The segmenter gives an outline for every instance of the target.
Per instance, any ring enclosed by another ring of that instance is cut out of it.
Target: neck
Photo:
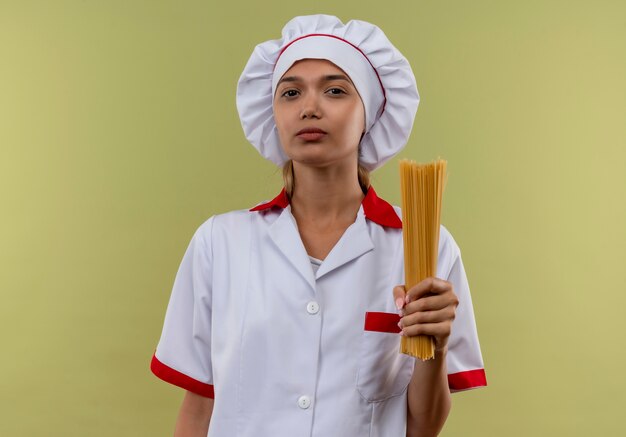
[[[294,217],[329,225],[339,222],[353,223],[364,196],[363,192],[358,181],[358,173],[356,165],[336,167],[327,167],[319,168],[300,165],[294,161],[294,175],[296,180],[290,203]]]

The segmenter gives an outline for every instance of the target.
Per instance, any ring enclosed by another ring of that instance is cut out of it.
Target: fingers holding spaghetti
[[[428,335],[434,338],[436,350],[442,350],[446,348],[451,331],[452,323],[455,318],[458,299],[450,282],[438,278],[430,277],[425,279],[410,289],[406,295],[404,310],[404,314],[398,325],[402,330],[401,335],[409,337],[421,335]]]

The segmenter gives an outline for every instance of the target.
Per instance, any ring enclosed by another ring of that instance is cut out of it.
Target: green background
[[[183,391],[158,380],[149,371],[149,362],[158,340],[173,279],[184,251],[195,229],[212,214],[252,206],[275,195],[281,188],[280,173],[245,141],[235,107],[235,84],[255,44],[279,37],[282,26],[295,15],[325,13],[377,23],[411,62],[422,99],[409,144],[398,157],[373,174],[373,184],[382,197],[399,204],[398,158],[407,157],[424,162],[440,157],[448,160],[449,176],[441,219],[460,245],[470,283],[489,387],[453,395],[453,408],[442,436],[551,436],[626,435],[623,411],[626,283],[626,3],[622,1],[319,1],[315,2],[109,1],[0,1],[0,345],[0,436],[171,436]]]

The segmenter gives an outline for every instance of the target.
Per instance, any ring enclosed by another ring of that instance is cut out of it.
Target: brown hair
[[[292,160],[288,160],[283,166],[283,173],[284,187],[287,194],[290,199],[292,197],[295,184],[295,178],[293,168],[293,164]],[[359,184],[364,194],[367,194],[370,184],[370,173],[359,161],[358,166],[358,178]]]

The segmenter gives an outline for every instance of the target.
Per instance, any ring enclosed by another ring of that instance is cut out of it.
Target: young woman
[[[286,186],[276,198],[253,208],[213,216],[197,228],[176,276],[161,338],[150,367],[157,376],[187,390],[176,427],[175,436],[385,436],[435,436],[442,429],[451,405],[450,392],[486,385],[470,296],[459,248],[448,231],[441,226],[437,274],[406,291],[403,283],[403,255],[400,210],[378,197],[369,182],[369,171],[383,164],[406,144],[419,99],[410,65],[377,27],[359,20],[344,24],[335,17],[319,15],[293,18],[283,29],[283,38],[258,45],[239,80],[237,103],[245,135],[263,156],[282,166]],[[435,359],[424,362],[399,353],[400,335],[412,336],[420,334],[433,335],[436,347]]]

